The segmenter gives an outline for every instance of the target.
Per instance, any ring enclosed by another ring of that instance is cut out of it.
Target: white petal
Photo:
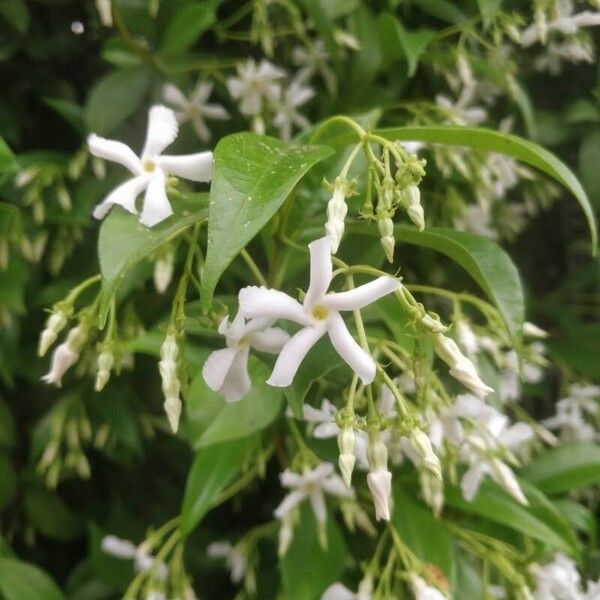
[[[209,544],[206,551],[208,556],[214,558],[226,558],[230,556],[232,552],[233,548],[230,542],[224,541],[216,541]]]
[[[249,353],[249,347],[247,346],[237,352],[231,366],[219,391],[227,402],[235,402],[240,400],[247,395],[251,388],[251,381],[248,373],[248,369],[247,365]]]
[[[148,176],[144,175],[130,179],[116,188],[99,204],[95,208],[93,214],[96,219],[100,219],[104,218],[113,205],[117,204],[121,206],[130,213],[137,214],[137,210],[135,206],[135,202],[138,195],[147,187],[149,180]]]
[[[291,384],[302,361],[308,352],[314,345],[325,333],[324,329],[312,327],[305,327],[292,336],[283,348],[276,362],[272,373],[267,383],[276,387],[285,387]]]
[[[316,426],[313,432],[313,437],[320,439],[325,439],[337,436],[339,432],[339,428],[337,424],[333,421],[329,422],[321,423]]]
[[[188,106],[188,101],[186,97],[180,89],[175,85],[170,83],[166,83],[163,87],[163,98],[165,102],[183,110],[186,110]]]
[[[351,290],[344,292],[328,294],[325,300],[326,305],[336,310],[353,310],[362,308],[376,301],[384,296],[397,290],[401,287],[401,283],[397,280],[391,277],[382,276],[368,283]]]
[[[318,523],[325,523],[327,519],[327,513],[325,499],[324,494],[321,488],[317,487],[311,491],[309,495],[309,499],[313,512]]]
[[[329,318],[328,333],[331,341],[335,349],[342,358],[359,377],[365,385],[372,383],[375,377],[376,371],[376,366],[372,357],[364,350],[359,345],[353,338],[347,328],[342,317],[339,313],[332,313]]]
[[[339,476],[334,474],[330,477],[322,482],[322,487],[328,494],[340,497],[353,497],[354,493],[352,489],[348,489],[348,488],[343,481]]]
[[[145,144],[142,154],[142,162],[147,158],[152,159],[160,155],[162,151],[176,139],[178,131],[178,125],[173,111],[165,106],[159,105],[155,105],[149,109],[148,125]]]
[[[165,186],[165,177],[162,169],[156,169],[150,178],[146,192],[142,211],[139,222],[148,227],[152,227],[172,215],[173,211],[168,199]]]
[[[202,371],[203,377],[207,385],[214,391],[219,391],[231,366],[237,352],[229,347],[224,349],[213,351],[209,356],[204,364]]]
[[[117,537],[113,535],[108,535],[103,538],[101,542],[101,550],[107,554],[124,559],[131,559],[135,557],[137,552],[137,546],[131,542]]]
[[[464,499],[468,501],[472,501],[479,489],[482,480],[487,471],[487,467],[485,463],[481,461],[478,461],[468,469],[463,476],[460,485]]]
[[[326,236],[322,238],[312,242],[308,245],[310,253],[310,281],[304,302],[305,306],[309,308],[321,302],[327,291],[331,282],[332,274],[331,247],[331,242],[330,237]]]
[[[298,301],[281,291],[273,289],[268,289],[264,287],[249,286],[240,290],[238,298],[240,309],[247,318],[256,318],[267,317],[273,320],[282,319],[290,320],[303,325],[310,325],[310,320],[303,307]]]
[[[231,117],[228,112],[222,105],[216,104],[207,104],[202,107],[202,113],[207,119],[216,120],[227,120]]]
[[[303,501],[306,495],[303,491],[299,490],[294,490],[285,496],[283,500],[274,511],[274,516],[279,519],[283,519],[289,512],[301,502]]]
[[[299,487],[303,485],[305,480],[304,476],[299,473],[286,469],[280,475],[280,481],[282,486],[290,488],[293,487]]]
[[[355,594],[350,590],[346,587],[340,583],[334,583],[326,589],[322,596],[321,595],[321,600],[355,600],[356,598]]]
[[[156,163],[168,173],[191,181],[204,182],[210,182],[212,177],[212,160],[213,156],[211,151],[207,151],[188,155],[176,156],[164,155],[157,158]]]
[[[206,81],[199,81],[193,91],[190,97],[193,103],[202,106],[206,100],[210,97],[213,87],[213,83]]]
[[[125,144],[121,142],[104,138],[91,133],[87,139],[89,150],[91,154],[99,158],[115,162],[124,166],[135,175],[141,174],[141,164],[140,160],[133,151]]]
[[[201,141],[206,142],[211,138],[211,133],[204,120],[200,115],[196,115],[191,121],[193,129]]]
[[[281,352],[280,351],[290,338],[290,335],[285,331],[283,329],[274,327],[275,328],[269,328],[263,331],[258,331],[248,335],[248,339],[251,346],[257,350],[264,352],[275,353]]]

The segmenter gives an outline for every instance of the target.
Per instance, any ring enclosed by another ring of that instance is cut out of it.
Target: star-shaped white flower
[[[166,193],[166,180],[168,174],[197,182],[210,182],[212,173],[212,152],[208,151],[189,155],[175,156],[161,155],[162,151],[176,139],[178,131],[177,121],[172,110],[160,105],[150,107],[146,140],[140,157],[136,156],[132,149],[122,142],[106,139],[93,134],[88,137],[89,150],[94,156],[121,164],[132,173],[133,177],[113,190],[94,210],[94,217],[101,220],[116,203],[135,215],[138,212],[135,205],[137,196],[145,190],[144,202],[140,222],[150,228],[170,216],[173,212]]]
[[[309,244],[310,256],[310,282],[303,304],[281,291],[253,286],[240,290],[239,297],[240,310],[248,318],[288,319],[304,326],[284,346],[267,383],[282,388],[291,384],[301,363],[309,351],[324,334],[328,335],[336,351],[365,384],[371,383],[375,377],[376,365],[370,354],[360,347],[350,334],[339,311],[357,310],[400,288],[400,281],[385,275],[352,290],[338,293],[327,293],[332,279],[331,240],[326,236]]]
[[[226,401],[232,402],[240,400],[250,391],[251,383],[247,366],[250,347],[269,353],[278,353],[290,337],[285,331],[279,328],[268,327],[272,324],[273,319],[254,319],[246,323],[241,310],[230,324],[227,317],[223,319],[219,326],[218,330],[226,339],[227,348],[212,352],[204,364],[202,372],[205,381],[209,387],[223,396]]]
[[[273,101],[277,99],[280,88],[278,81],[285,76],[285,72],[263,58],[257,66],[253,58],[244,63],[237,66],[238,77],[229,77],[226,83],[230,94],[234,99],[239,101],[239,111],[246,116],[257,116],[262,112],[264,100]]]
[[[237,584],[241,582],[244,577],[246,571],[247,561],[246,556],[240,552],[238,548],[234,546],[228,541],[214,541],[207,548],[207,555],[213,558],[224,558],[227,566],[229,568],[232,583]]]
[[[307,129],[310,125],[309,120],[302,114],[297,109],[311,99],[316,94],[312,87],[305,86],[300,80],[293,80],[286,89],[280,89],[277,99],[272,102],[275,113],[273,120],[273,124],[279,129],[281,138],[289,142],[292,136],[292,129],[294,125],[301,129]]]
[[[229,120],[229,115],[225,108],[219,104],[207,102],[212,92],[213,84],[209,82],[201,81],[200,80],[188,98],[176,85],[169,83],[165,84],[163,88],[163,97],[164,101],[175,109],[175,116],[179,124],[190,121],[195,132],[202,141],[207,141],[211,138],[211,133],[205,122],[206,119],[213,120]]]
[[[334,466],[330,463],[322,463],[312,470],[307,470],[302,474],[286,470],[280,474],[281,485],[292,490],[285,497],[274,512],[276,518],[282,519],[304,500],[308,499],[318,523],[322,524],[326,522],[327,516],[325,494],[346,498],[350,498],[354,496],[353,490],[347,488],[343,481],[334,471]]]

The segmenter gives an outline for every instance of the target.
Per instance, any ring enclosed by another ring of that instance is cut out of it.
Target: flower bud
[[[442,478],[440,460],[433,450],[429,437],[420,429],[416,428],[411,431],[410,436],[411,445],[419,456],[422,466],[436,478],[441,480]]]
[[[112,352],[108,350],[103,350],[98,357],[98,369],[95,382],[95,391],[100,392],[106,385],[110,378],[110,372],[114,363],[114,356]]]
[[[408,207],[407,212],[410,219],[417,227],[419,231],[423,231],[425,228],[424,211],[421,205],[419,204],[417,205],[412,205]]]
[[[549,333],[534,324],[530,322],[525,322],[523,325],[523,334],[528,337],[535,338],[543,339],[549,337]]]
[[[329,201],[327,207],[327,221],[325,225],[326,234],[331,238],[331,249],[332,255],[336,253],[343,236],[345,228],[345,218],[348,210],[345,198],[346,196],[348,184],[345,179],[338,177],[335,182],[332,198]]]
[[[68,310],[59,310],[56,312],[51,313],[46,322],[45,327],[40,336],[38,348],[38,356],[43,357],[49,348],[56,340],[58,334],[66,325],[68,321]]]
[[[467,322],[461,319],[456,322],[455,328],[457,340],[459,345],[468,355],[472,356],[476,354],[479,348],[479,343],[477,337]]]
[[[278,555],[281,559],[286,554],[293,539],[294,532],[293,529],[293,521],[291,517],[286,515],[281,522],[281,525],[279,530],[278,547]]]
[[[172,250],[170,250],[160,257],[155,261],[153,278],[156,291],[160,294],[164,294],[170,283],[172,278],[174,267],[174,254]]]
[[[490,463],[493,469],[494,479],[516,500],[525,506],[529,504],[512,470],[503,462],[497,458],[493,458]]]
[[[422,471],[420,474],[420,483],[422,495],[427,505],[431,508],[433,513],[437,518],[441,513],[444,502],[444,487],[442,479],[435,477],[428,471]]]
[[[437,318],[427,313],[421,319],[421,323],[425,328],[434,333],[444,333],[448,328]]]
[[[349,489],[350,489],[353,470],[356,460],[354,453],[355,441],[355,434],[352,426],[344,426],[340,431],[337,438],[339,452],[340,452],[338,463],[344,482]]]
[[[80,324],[69,331],[66,341],[58,346],[55,350],[52,357],[50,371],[42,377],[43,381],[49,384],[53,384],[60,388],[63,374],[79,359],[80,351],[87,338],[87,329]]]
[[[179,398],[181,384],[177,375],[177,365],[178,347],[174,334],[168,334],[163,342],[160,352],[161,356],[161,360],[158,365],[161,378],[162,388],[165,399],[163,406],[167,415],[172,431],[177,433],[181,411],[181,402]]]
[[[167,397],[163,404],[163,406],[173,433],[177,433],[179,425],[180,417],[182,409],[182,404],[178,396]]]
[[[377,521],[383,519],[389,522],[390,516],[390,506],[391,482],[392,474],[387,469],[388,452],[380,437],[379,430],[373,429],[369,432],[369,443],[367,449],[367,456],[369,464],[369,472],[367,476],[367,482],[373,498],[376,516]]]
[[[72,202],[71,197],[67,189],[64,185],[59,185],[57,189],[57,198],[59,206],[65,211],[70,211],[72,207]]]

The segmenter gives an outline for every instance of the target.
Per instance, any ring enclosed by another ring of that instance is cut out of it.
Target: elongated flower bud
[[[110,372],[114,363],[114,354],[109,350],[103,350],[98,357],[98,369],[95,382],[95,391],[100,392],[108,382],[110,378]]]
[[[53,353],[50,371],[41,378],[45,382],[60,387],[63,375],[71,366],[77,362],[81,349],[87,338],[88,328],[80,324],[69,331],[66,341],[58,346]]]
[[[353,427],[349,426],[345,426],[340,431],[338,435],[338,446],[340,454],[338,463],[344,482],[349,489],[350,489],[353,470],[356,460],[354,453],[355,441],[355,433]]]
[[[67,311],[59,310],[56,312],[51,313],[46,322],[45,327],[40,336],[38,348],[38,356],[43,357],[51,345],[55,342],[58,335],[66,325],[68,321],[68,316]]]
[[[391,485],[392,474],[387,468],[388,451],[380,438],[379,430],[371,430],[369,433],[369,443],[367,449],[367,456],[369,463],[369,472],[367,476],[367,482],[373,498],[376,516],[377,520],[384,520],[389,521],[390,517],[390,507]]]
[[[411,431],[410,438],[411,444],[418,455],[422,466],[434,476],[439,479],[442,479],[440,460],[433,450],[429,437],[421,430],[417,428]]]
[[[345,228],[345,218],[347,213],[346,194],[348,184],[345,179],[338,177],[335,182],[332,198],[329,201],[327,207],[327,221],[325,225],[326,234],[331,238],[331,251],[333,255],[337,252],[343,236]]]
[[[163,342],[160,352],[161,356],[161,360],[159,363],[159,371],[161,376],[162,388],[165,400],[163,405],[172,430],[175,434],[178,429],[181,412],[181,402],[179,398],[181,384],[177,375],[177,367],[178,347],[174,334],[168,334]]]
[[[159,257],[155,262],[153,278],[156,291],[160,294],[164,294],[170,283],[172,278],[174,267],[174,253],[170,251]]]

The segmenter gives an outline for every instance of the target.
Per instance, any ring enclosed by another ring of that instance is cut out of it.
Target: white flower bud
[[[103,538],[101,542],[101,548],[103,552],[116,557],[124,559],[131,559],[136,556],[137,548],[132,542],[125,540],[112,535],[108,535]]]
[[[293,535],[294,535],[292,519],[288,517],[286,517],[281,521],[281,525],[279,530],[278,547],[278,555],[281,559],[286,554],[293,539]]]
[[[549,333],[534,324],[530,322],[525,322],[523,325],[523,334],[528,337],[535,338],[543,339],[549,337]]]
[[[333,255],[337,252],[343,236],[345,228],[345,219],[348,209],[345,199],[347,184],[345,180],[338,178],[335,183],[332,197],[329,201],[327,207],[327,221],[325,225],[326,234],[331,238],[331,251]]]
[[[55,341],[58,334],[67,324],[68,320],[66,312],[59,310],[59,311],[51,313],[46,322],[45,327],[40,336],[38,348],[38,356],[43,357],[49,348]]]
[[[354,454],[355,442],[355,435],[353,427],[349,426],[345,426],[340,431],[337,438],[340,455],[339,458],[338,463],[344,482],[349,489],[351,486],[351,480],[356,458]]]
[[[42,377],[43,381],[49,384],[53,384],[60,388],[63,374],[79,359],[80,351],[87,337],[87,330],[80,325],[69,331],[66,342],[59,345],[55,350],[52,357],[50,371]]]
[[[444,333],[448,328],[438,319],[434,317],[427,313],[425,316],[421,318],[421,324],[426,328],[434,333]]]
[[[428,471],[422,471],[420,474],[420,484],[423,497],[426,503],[432,510],[435,516],[439,516],[443,507],[445,498],[444,495],[444,486],[442,480],[434,476]]]
[[[412,446],[418,455],[421,463],[424,468],[432,474],[435,478],[442,479],[441,467],[439,459],[433,450],[431,444],[429,437],[421,430],[417,428],[411,431],[410,435],[410,439]]]
[[[390,507],[391,481],[392,475],[390,471],[386,470],[379,470],[374,472],[369,472],[367,476],[367,482],[373,498],[376,517],[378,521],[382,519],[386,521],[390,521]]]
[[[104,160],[100,158],[96,157],[92,157],[92,169],[96,178],[99,180],[104,180],[106,173],[106,166]]]
[[[173,433],[177,433],[179,425],[180,417],[182,409],[182,404],[178,396],[167,397],[163,404],[163,406]]]
[[[178,429],[181,412],[181,402],[179,398],[181,384],[177,376],[177,365],[178,347],[174,335],[168,334],[165,338],[160,350],[161,360],[158,365],[161,378],[163,393],[166,399],[163,405],[172,430],[175,434]]]
[[[387,259],[389,262],[393,262],[394,258],[395,240],[394,236],[383,236],[380,241]]]
[[[57,189],[57,197],[59,205],[64,211],[70,211],[72,207],[72,202],[71,197],[68,191],[64,185],[59,185]]]
[[[422,206],[419,204],[417,205],[412,205],[408,207],[407,212],[410,219],[417,227],[419,231],[423,231],[425,228],[424,211]]]
[[[100,392],[106,385],[110,378],[110,372],[114,363],[114,356],[112,352],[108,350],[104,350],[98,357],[98,369],[95,382],[95,391]]]
[[[174,253],[171,251],[160,257],[155,261],[153,278],[156,291],[160,294],[164,294],[170,283],[172,278],[174,267]]]
[[[490,462],[493,469],[494,479],[514,498],[520,503],[526,506],[529,504],[512,470],[503,462],[497,458],[493,458]]]
[[[455,327],[458,343],[467,354],[471,356],[475,355],[479,349],[479,343],[477,337],[467,322],[463,320],[458,320]]]

